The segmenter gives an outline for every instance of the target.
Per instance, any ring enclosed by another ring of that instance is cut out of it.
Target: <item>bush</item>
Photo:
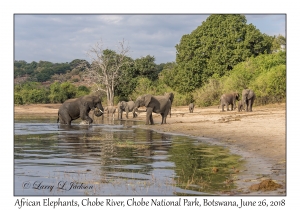
[[[17,104],[22,104],[41,103],[48,103],[49,101],[48,97],[49,93],[49,90],[38,83],[36,82],[27,82],[20,85],[16,85],[15,87],[14,94],[14,103]]]
[[[88,95],[90,93],[90,89],[85,86],[78,86],[76,94],[76,97],[80,97],[86,95]]]
[[[50,85],[50,92],[49,99],[51,103],[62,103],[66,100],[75,97],[77,93],[77,88],[72,84],[68,82],[58,83],[59,82],[55,82]]]
[[[15,93],[14,96],[14,104],[23,105],[23,100],[21,95],[17,93]]]
[[[209,106],[218,104],[220,96],[224,93],[235,92],[242,93],[242,90],[248,88],[253,89],[256,94],[256,105],[284,101],[286,97],[286,57],[285,53],[281,52],[275,54],[261,55],[254,58],[250,58],[244,62],[237,64],[230,73],[220,78],[216,76],[211,77],[207,83],[202,87],[193,92],[196,104],[200,106]]]
[[[250,87],[253,89],[256,94],[256,100],[257,104],[264,104],[284,101],[286,97],[286,66],[284,65],[280,65],[278,66],[272,67],[269,71],[265,72],[264,72],[251,83],[250,82]]]
[[[196,90],[193,95],[195,99],[195,103],[196,105],[205,107],[206,106],[210,106],[219,103],[220,96],[224,93],[222,92],[223,86],[220,78],[210,78],[206,84],[201,88]]]

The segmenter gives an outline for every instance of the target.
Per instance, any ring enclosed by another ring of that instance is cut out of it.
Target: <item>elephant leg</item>
[[[163,116],[162,123],[162,124],[166,124],[167,113]]]
[[[89,113],[83,112],[82,111],[80,119],[81,118],[83,120],[85,120],[89,122],[90,125],[93,121],[94,120],[90,118],[88,114]]]
[[[91,119],[91,118],[87,116],[87,117],[84,118],[86,119],[82,119],[88,121],[90,125],[91,124],[93,123],[93,119]]]
[[[246,104],[246,110],[248,113],[249,109],[248,111],[249,101],[247,99]]]
[[[60,124],[72,125],[71,124],[71,119],[70,115],[66,112],[64,112],[60,114],[59,118]]]
[[[249,101],[249,112],[253,112],[252,111],[253,100],[251,98]]]
[[[146,125],[148,125],[151,119],[149,118],[152,118],[152,109],[151,108],[147,108],[146,113]],[[153,119],[152,120],[153,122]]]
[[[137,116],[137,115],[133,109],[133,118],[136,118]]]
[[[150,124],[153,125],[154,125],[154,122],[153,117],[151,112],[150,117]]]
[[[224,112],[224,108],[225,104],[223,104],[221,105],[222,109],[222,112]]]
[[[230,104],[226,103],[226,108],[228,112],[229,110],[229,105]]]
[[[161,124],[166,124],[166,120],[168,113],[161,113],[162,120]]]

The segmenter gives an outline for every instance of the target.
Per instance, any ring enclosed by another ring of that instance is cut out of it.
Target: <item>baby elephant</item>
[[[239,101],[238,102],[238,112],[242,111],[243,109],[244,111],[243,105],[243,101],[241,100]]]
[[[108,118],[110,114],[113,118],[114,120],[114,115],[116,111],[116,108],[113,106],[108,106],[103,110],[106,111],[107,111],[107,116]]]
[[[189,106],[189,112],[192,113],[193,113],[194,107],[195,107],[194,103],[190,103]]]

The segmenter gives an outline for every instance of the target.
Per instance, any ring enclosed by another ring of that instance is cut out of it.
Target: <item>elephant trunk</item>
[[[101,109],[96,107],[94,110],[94,116],[95,114],[98,118],[99,117],[105,113],[101,110]]]
[[[246,106],[246,98],[243,98],[242,104],[245,109]]]

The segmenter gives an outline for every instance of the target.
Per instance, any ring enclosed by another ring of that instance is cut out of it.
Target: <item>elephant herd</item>
[[[229,105],[231,105],[231,111],[235,109],[236,109],[236,101],[238,101],[238,107],[237,107],[239,112],[243,110],[247,111],[252,112],[252,107],[256,96],[255,95],[254,91],[249,89],[244,89],[242,92],[242,100],[239,101],[239,93],[227,93],[222,95],[220,99],[220,106],[222,107],[222,111],[224,111],[224,107],[225,105],[228,112],[229,110]]]
[[[75,99],[71,99],[67,100],[63,103],[59,109],[58,114],[57,123],[71,125],[71,121],[75,120],[79,118],[87,124],[91,124],[93,121],[93,119],[89,117],[89,113],[92,109],[97,117],[103,116],[104,112],[106,111],[108,115],[112,115],[113,117],[117,109],[113,106],[108,106],[104,109],[101,102],[101,97],[94,95],[88,95]],[[166,120],[168,113],[171,118],[171,108],[174,97],[174,93],[165,93],[164,95],[160,95],[156,96],[150,94],[146,94],[138,97],[135,102],[133,101],[120,101],[117,106],[118,114],[118,119],[122,119],[123,112],[126,112],[126,118],[128,119],[129,112],[133,112],[133,118],[137,117],[136,113],[139,107],[146,107],[146,125],[150,124],[154,124],[152,113],[157,113],[161,115],[161,124],[166,124]],[[238,111],[246,110],[251,112],[252,108],[255,98],[255,94],[252,90],[248,89],[244,89],[242,92],[242,100],[239,101],[239,93],[231,93],[223,94],[220,99],[220,106],[222,107],[222,111],[224,111],[224,106],[226,106],[228,112],[229,110],[229,105],[231,105],[231,110],[236,109],[236,101],[238,101]],[[195,106],[194,103],[189,103],[189,112],[192,114]]]

